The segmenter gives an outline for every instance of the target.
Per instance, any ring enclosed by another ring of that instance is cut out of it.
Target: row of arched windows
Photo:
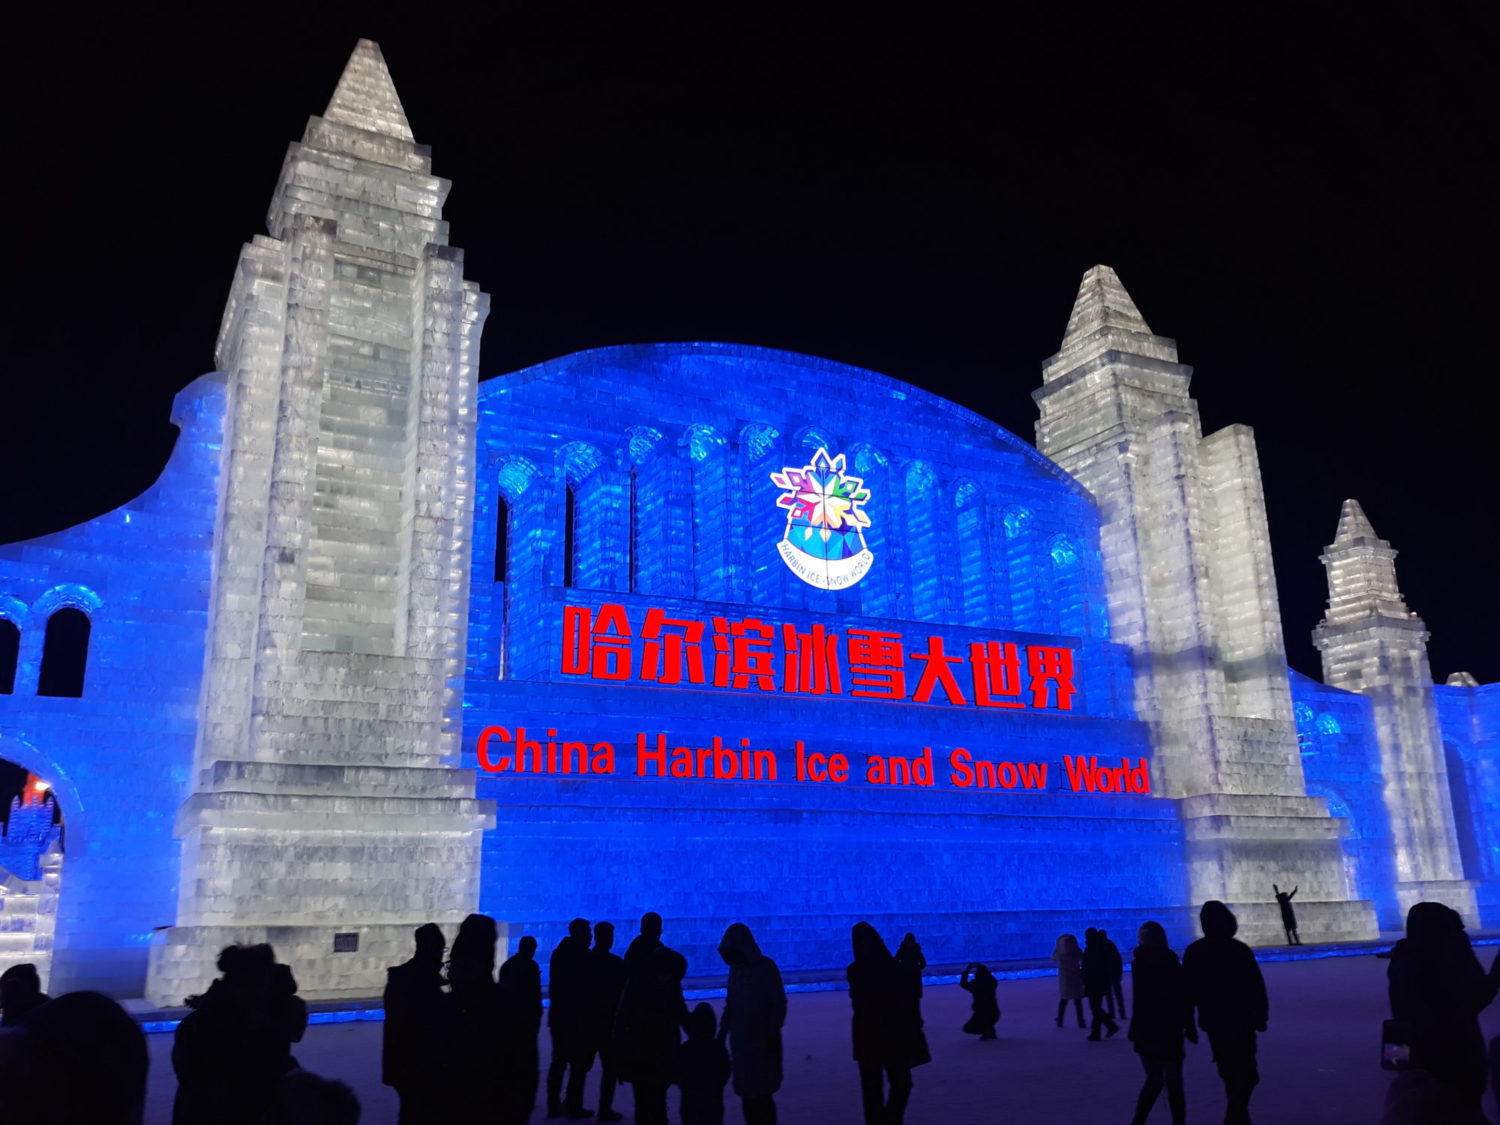
[[[51,614],[46,623],[37,692],[41,696],[81,698],[83,693],[91,625],[88,615],[76,607],[63,607]],[[21,633],[15,622],[0,617],[0,695],[14,694],[19,664]]]
[[[768,473],[828,445],[825,437],[809,431],[785,454],[775,433],[745,432],[736,458],[722,455],[733,447],[707,427],[696,427],[673,448],[658,432],[637,426],[616,464],[596,448],[574,442],[559,452],[559,476],[552,480],[527,459],[513,458],[500,464],[494,498],[492,577],[497,584],[512,580],[521,535],[550,522],[552,542],[562,549],[541,581],[689,598],[771,604],[803,593],[776,563],[737,566],[761,545],[747,538],[776,507],[777,488]],[[857,601],[843,607],[870,615],[1094,636],[1107,634],[1100,576],[1085,563],[1087,543],[1070,535],[1042,529],[1032,510],[1019,504],[996,504],[973,479],[942,483],[928,463],[893,464],[867,444],[850,450],[849,466],[875,494],[865,541],[880,561],[874,578],[848,592]],[[728,494],[736,486],[748,493],[737,501]]]

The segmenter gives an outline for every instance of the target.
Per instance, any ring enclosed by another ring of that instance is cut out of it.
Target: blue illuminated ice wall
[[[168,464],[156,484],[127,505],[66,531],[0,547],[0,615],[20,630],[19,667],[10,693],[0,693],[0,757],[26,768],[52,784],[65,818],[65,841],[51,986],[53,993],[92,987],[123,996],[141,995],[151,929],[175,920],[179,846],[173,837],[173,817],[184,796],[193,747],[204,643],[223,393],[221,376],[205,376],[178,395],[172,417],[182,430]],[[81,697],[39,695],[44,635],[52,615],[69,608],[86,614],[90,628]]]
[[[1460,854],[1466,879],[1479,881],[1476,892],[1483,924],[1488,928],[1500,927],[1500,683],[1471,686],[1450,683],[1433,687],[1443,741],[1450,793],[1453,802]]]
[[[1398,930],[1404,925],[1394,891],[1396,874],[1388,814],[1378,780],[1382,771],[1370,700],[1361,695],[1326,686],[1296,671],[1290,673],[1297,732],[1308,796],[1325,798],[1333,815],[1346,818],[1345,863],[1353,898],[1370,900],[1374,905],[1381,930]]]
[[[641,911],[659,910],[695,973],[722,969],[712,951],[727,922],[744,919],[787,969],[828,968],[848,961],[848,926],[867,917],[894,939],[915,930],[931,962],[1046,954],[1056,933],[1104,924],[1127,944],[1141,919],[1161,918],[1178,941],[1189,939],[1181,832],[1173,803],[1150,796],[1070,792],[1063,756],[1151,759],[1146,726],[1133,716],[1127,649],[1108,642],[1096,506],[1080,487],[1023,441],[949,402],[874,373],[771,349],[694,343],[614,348],[566,357],[481,385],[464,765],[477,766],[476,741],[487,726],[615,747],[613,775],[480,774],[479,796],[498,800],[498,824],[485,845],[481,908],[552,942],[573,915],[616,920],[627,939]],[[806,465],[820,448],[838,456],[870,493],[865,539],[876,560],[866,577],[846,590],[821,590],[797,578],[777,553],[788,520],[769,473]],[[943,692],[913,703],[934,635],[952,657],[976,643],[1075,650],[1078,696],[1066,712],[1023,691],[1022,706],[976,706],[970,666],[953,664],[963,704]],[[636,738],[678,746],[741,745],[777,751],[777,782],[636,776]],[[899,634],[907,652],[906,702],[856,697],[847,644],[861,630]],[[704,627],[702,684],[648,681],[650,612]],[[712,635],[727,636],[747,621],[769,624],[781,662],[773,677],[715,686]],[[1043,790],[954,788],[945,759],[960,746],[978,758],[1050,764]],[[812,642],[818,625],[845,659],[839,691],[794,690],[787,646]],[[932,787],[865,784],[869,755],[918,757],[930,746],[936,769]],[[845,755],[850,782],[818,784],[790,779],[797,740],[810,752]],[[514,745],[488,743],[491,764]]]

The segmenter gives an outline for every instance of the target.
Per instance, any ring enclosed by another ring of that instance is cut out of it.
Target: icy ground
[[[1054,1028],[1055,978],[1001,981],[999,996],[1003,1014],[997,1042],[982,1043],[959,1032],[968,1012],[967,995],[955,986],[929,987],[923,1006],[934,1062],[917,1070],[908,1125],[1045,1125],[1122,1124],[1129,1121],[1142,1072],[1124,1033],[1113,1040],[1090,1044],[1075,1027]],[[1257,1125],[1376,1125],[1389,1076],[1378,1067],[1379,1027],[1385,1015],[1385,962],[1372,956],[1263,964],[1271,999],[1270,1032],[1260,1038],[1262,1083],[1251,1106]],[[857,1074],[849,1056],[847,993],[825,992],[792,995],[786,1035],[786,1081],[778,1101],[782,1125],[859,1125]],[[364,1104],[364,1125],[389,1125],[395,1121],[396,1099],[379,1081],[380,1022],[313,1026],[295,1054],[306,1068],[351,1083]],[[1189,1047],[1186,1080],[1190,1123],[1215,1125],[1222,1120],[1224,1098],[1205,1046]],[[149,1123],[168,1123],[175,1084],[170,1067],[171,1034],[150,1035],[152,1066]],[[1499,1003],[1484,1017],[1487,1035],[1500,1034]],[[725,1122],[737,1125],[743,1120],[732,1096]],[[1162,1099],[1150,1121],[1166,1125],[1168,1111]],[[590,1108],[597,1089],[597,1067],[589,1085]],[[630,1113],[628,1087],[616,1107]],[[1480,949],[1481,962],[1488,966],[1493,951]],[[548,1056],[543,1030],[543,1067]]]

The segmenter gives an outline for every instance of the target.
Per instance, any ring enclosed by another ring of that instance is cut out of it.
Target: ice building
[[[126,507],[47,538],[0,546],[0,758],[50,784],[64,829],[0,876],[0,958],[38,960],[56,990],[90,987],[171,1004],[207,985],[222,944],[271,940],[312,997],[372,995],[420,921],[453,924],[475,908],[545,939],[577,914],[624,923],[655,908],[696,971],[710,971],[724,924],[747,920],[788,970],[841,966],[853,920],[921,934],[931,962],[1039,954],[1058,931],[1159,919],[1184,940],[1202,898],[1229,901],[1253,942],[1280,938],[1271,883],[1296,885],[1304,939],[1370,938],[1419,897],[1442,897],[1479,923],[1500,911],[1500,783],[1494,766],[1500,691],[1462,676],[1432,684],[1423,629],[1396,587],[1393,553],[1351,501],[1328,551],[1330,609],[1317,634],[1326,685],[1288,670],[1253,433],[1241,425],[1204,436],[1174,342],[1153,333],[1112,269],[1090,269],[1039,388],[1036,446],[913,385],[823,359],[725,343],[654,344],[587,351],[476,384],[485,300],[447,236],[444,182],[413,135],[378,47],[365,41],[283,165],[263,234],[240,255],[211,373],[177,396],[178,444],[159,482]]]

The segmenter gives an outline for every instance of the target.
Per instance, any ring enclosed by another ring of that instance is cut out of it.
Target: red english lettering
[[[1045,789],[1048,767],[1047,763],[1028,762],[1018,764],[1023,788],[1032,789]]]
[[[965,748],[957,748],[950,755],[949,763],[952,771],[951,782],[956,788],[964,788],[972,786],[974,782],[974,772],[971,765],[972,755]]]
[[[638,776],[645,776],[647,763],[655,763],[657,776],[665,776],[667,769],[667,751],[665,734],[658,734],[656,740],[657,744],[655,750],[648,750],[644,732],[637,735],[636,767]]]
[[[479,766],[486,772],[501,772],[510,767],[510,760],[508,756],[495,761],[490,758],[488,752],[488,742],[493,737],[497,737],[503,742],[509,742],[511,738],[510,730],[502,726],[485,727],[479,736],[476,750]]]

